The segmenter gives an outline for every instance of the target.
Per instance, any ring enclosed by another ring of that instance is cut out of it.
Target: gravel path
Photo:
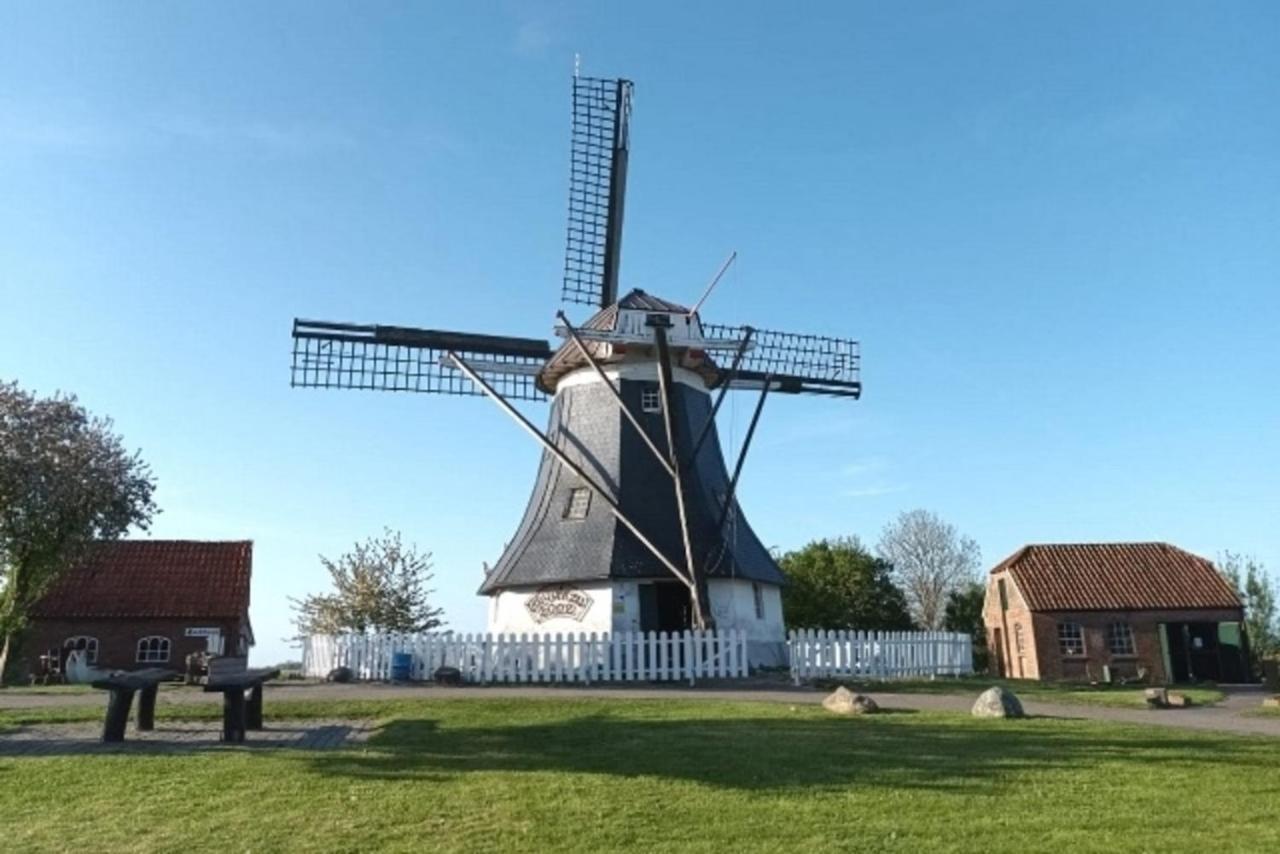
[[[268,684],[264,704],[268,720],[272,702],[283,700],[365,700],[554,697],[564,698],[581,697],[646,699],[679,699],[819,703],[824,694],[809,688],[797,688],[784,682],[751,680],[727,682],[707,681],[695,687],[673,684],[639,683],[590,687],[541,685],[466,687],[451,688],[426,685],[347,684]],[[1024,700],[1026,710],[1031,715],[1119,722],[1142,725],[1259,735],[1280,736],[1280,717],[1247,714],[1258,709],[1265,694],[1258,688],[1228,688],[1226,700],[1216,705],[1174,710],[1130,709]],[[884,708],[967,713],[982,685],[976,681],[974,688],[962,694],[899,694],[875,691],[870,694]],[[0,691],[0,709],[25,709],[105,705],[104,693],[31,694]],[[159,704],[221,702],[220,694],[177,688],[160,692]]]

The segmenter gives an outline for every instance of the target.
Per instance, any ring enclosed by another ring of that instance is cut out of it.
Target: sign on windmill
[[[616,631],[671,631],[718,626],[746,630],[753,665],[782,663],[786,657],[780,591],[785,576],[747,522],[736,500],[737,485],[765,402],[770,393],[860,397],[859,346],[854,340],[705,323],[699,311],[706,293],[693,310],[636,289],[618,297],[633,85],[630,81],[574,77],[570,163],[570,199],[562,302],[595,306],[596,312],[577,325],[561,310],[553,332],[563,341],[554,350],[546,340],[401,327],[294,320],[293,386],[487,396],[541,446],[543,455],[523,521],[478,590],[491,598],[489,628],[491,632]],[[759,396],[731,474],[723,457],[714,420],[727,393],[752,389]],[[532,424],[511,402],[548,400],[552,405],[546,431]]]

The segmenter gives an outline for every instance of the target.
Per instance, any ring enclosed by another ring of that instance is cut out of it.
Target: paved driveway
[[[551,697],[585,697],[647,699],[686,699],[807,703],[820,703],[825,694],[808,688],[796,688],[787,683],[750,681],[745,682],[709,681],[694,687],[679,684],[639,683],[587,687],[543,685],[467,687],[450,688],[427,685],[347,684],[268,684],[265,701],[268,719],[272,702],[283,700],[368,700]],[[1034,715],[1120,722],[1132,724],[1259,735],[1280,736],[1280,715],[1262,716],[1254,714],[1265,695],[1260,688],[1228,688],[1226,700],[1216,705],[1173,710],[1126,709],[1024,700],[1027,713]],[[875,691],[870,694],[884,708],[967,713],[982,684],[976,681],[973,690],[960,694],[899,694]],[[31,694],[0,689],[0,709],[26,709],[105,704],[105,692]],[[159,693],[159,704],[221,702],[221,695],[188,688],[173,688]]]

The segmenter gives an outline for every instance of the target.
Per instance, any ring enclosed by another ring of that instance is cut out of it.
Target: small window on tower
[[[752,584],[756,620],[762,620],[765,616],[765,606],[763,589],[759,583]]]
[[[661,398],[658,388],[654,387],[646,387],[642,390],[641,401],[643,411],[649,413],[656,413],[661,411]]]
[[[570,492],[564,515],[564,519],[581,520],[586,518],[590,506],[591,494],[587,488],[574,488]]]

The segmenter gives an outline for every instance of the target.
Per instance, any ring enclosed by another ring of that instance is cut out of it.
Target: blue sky
[[[473,592],[518,522],[537,463],[537,448],[486,400],[291,390],[287,379],[293,316],[549,336],[559,292],[566,209],[569,83],[576,52],[586,73],[635,79],[636,97],[622,284],[690,302],[732,249],[740,258],[703,311],[709,320],[858,337],[863,343],[863,401],[771,398],[741,485],[743,507],[766,543],[789,549],[815,537],[855,533],[870,541],[899,510],[930,507],[979,541],[988,565],[1027,541],[1168,540],[1211,557],[1226,548],[1255,554],[1280,571],[1280,342],[1280,7],[1272,3],[947,3],[806,5],[804,15],[777,4],[25,4],[0,2],[0,375],[42,392],[73,390],[151,461],[160,484],[155,536],[255,540],[253,611],[262,661],[286,657],[287,597],[324,587],[318,560],[390,525],[435,554],[439,598],[457,630],[483,628],[483,605]],[[740,443],[753,400],[726,404],[721,440]]]

